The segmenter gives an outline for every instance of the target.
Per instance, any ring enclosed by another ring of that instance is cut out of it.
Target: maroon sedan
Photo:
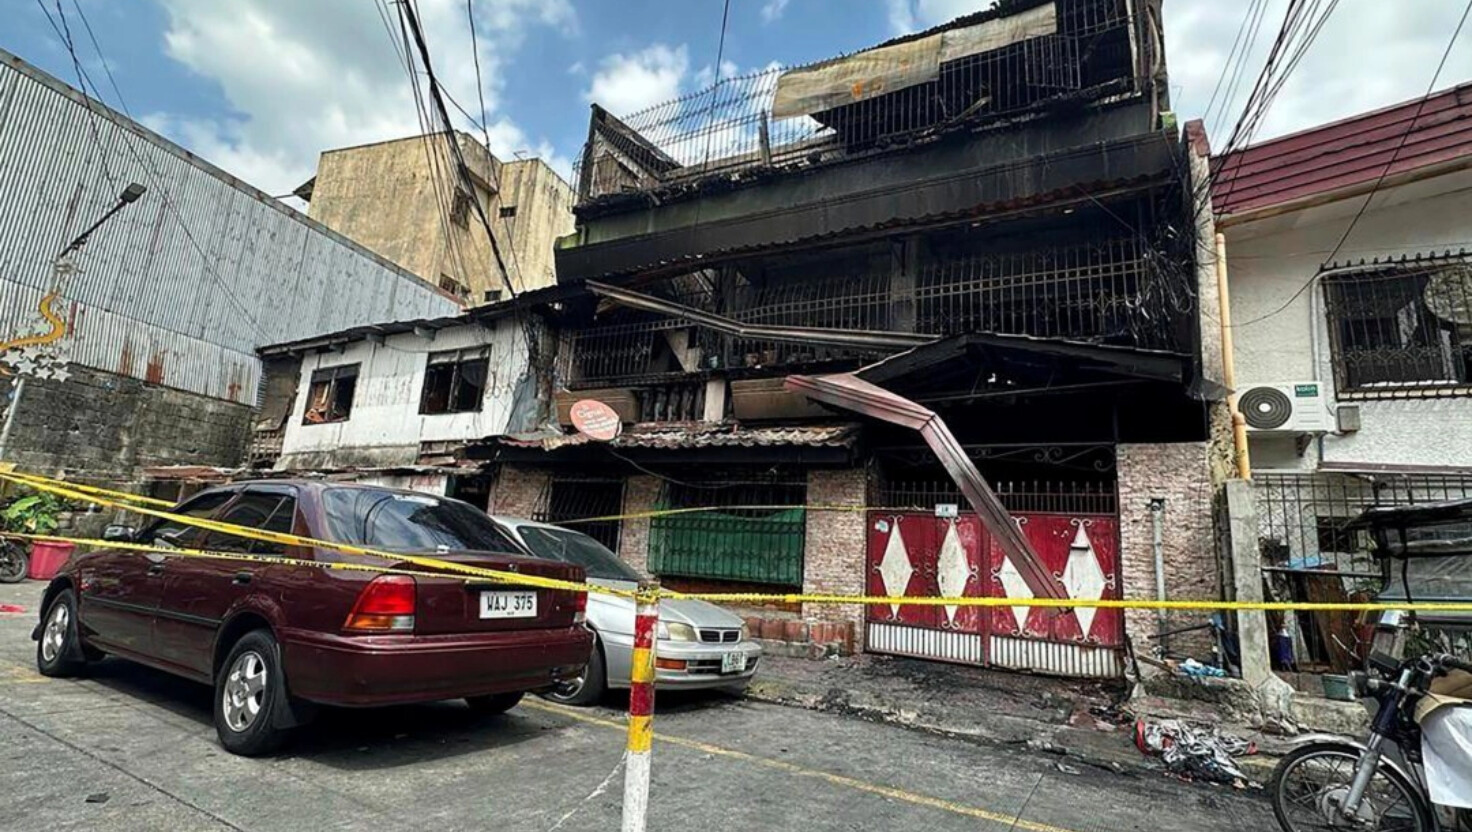
[[[399,575],[289,563],[258,562],[103,549],[75,557],[47,588],[36,630],[38,669],[47,676],[71,676],[108,653],[214,686],[214,719],[221,742],[231,752],[255,756],[279,747],[291,728],[309,719],[314,705],[369,706],[463,698],[477,711],[497,714],[514,706],[526,691],[542,690],[579,676],[591,653],[593,637],[585,625],[586,594],[449,578]],[[580,567],[526,557],[482,512],[456,500],[387,488],[305,481],[242,482],[201,492],[172,510],[176,514],[502,570],[576,581],[584,579]],[[319,549],[254,541],[160,519],[139,530],[110,526],[108,537],[158,546],[236,552],[323,564],[355,563],[386,567],[384,560]]]

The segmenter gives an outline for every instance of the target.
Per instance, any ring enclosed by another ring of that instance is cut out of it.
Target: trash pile
[[[1255,754],[1257,749],[1254,743],[1232,735],[1218,732],[1215,728],[1192,726],[1180,720],[1170,719],[1152,722],[1139,718],[1135,728],[1135,743],[1143,754],[1161,757],[1168,773],[1182,780],[1225,784],[1240,788],[1261,788],[1260,784],[1251,781],[1235,761],[1234,757]]]

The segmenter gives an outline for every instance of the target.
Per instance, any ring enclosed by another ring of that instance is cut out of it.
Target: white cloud
[[[166,113],[153,113],[148,120],[205,158],[270,193],[287,192],[312,174],[322,150],[415,134],[420,130],[409,80],[402,62],[395,5],[388,4],[393,40],[376,3],[369,0],[233,0],[229,3],[201,3],[190,0],[160,0],[169,18],[163,40],[167,54],[201,76],[217,82],[232,112],[218,119],[179,118]],[[577,23],[569,0],[483,0],[475,5],[480,61],[493,150],[500,156],[535,146],[501,109],[505,66],[532,26],[572,31]],[[437,75],[451,95],[473,113],[479,108],[465,5],[457,0],[420,0],[418,6]]]
[[[761,9],[760,13],[764,23],[771,23],[781,18],[785,12],[790,0],[768,0]]]
[[[680,93],[682,83],[689,68],[688,51],[684,44],[674,48],[659,42],[637,52],[628,54],[620,53],[605,57],[600,63],[585,97],[589,102],[598,104],[616,115],[625,115],[677,97]]]

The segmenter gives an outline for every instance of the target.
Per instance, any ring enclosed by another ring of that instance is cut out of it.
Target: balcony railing
[[[1025,0],[1002,4],[1008,11],[960,21],[950,30],[815,64],[767,69],[720,79],[706,88],[619,118],[595,113],[593,131],[576,168],[581,204],[619,193],[685,186],[696,180],[753,171],[804,168],[912,142],[950,130],[1020,115],[1061,96],[1126,91],[1135,83],[1128,6],[1125,0]]]

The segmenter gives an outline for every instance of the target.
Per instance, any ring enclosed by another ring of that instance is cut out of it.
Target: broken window
[[[420,410],[421,414],[435,414],[480,411],[485,392],[489,361],[489,346],[480,348],[431,353],[426,370]]]
[[[1400,263],[1325,279],[1327,312],[1339,391],[1365,395],[1388,395],[1451,389],[1464,391],[1472,376],[1472,263],[1458,259],[1433,263]]]
[[[318,369],[312,374],[303,424],[313,424],[346,421],[350,415],[360,364],[347,365]]]

